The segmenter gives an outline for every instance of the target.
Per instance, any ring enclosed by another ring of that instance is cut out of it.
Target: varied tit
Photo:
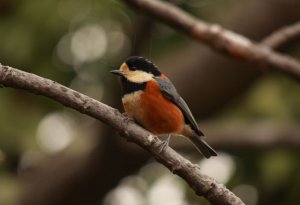
[[[125,110],[128,116],[133,119],[139,124],[151,132],[158,135],[169,134],[169,136],[166,141],[162,144],[161,151],[168,145],[171,134],[176,134],[183,135],[189,138],[200,152],[207,158],[217,155],[216,151],[207,144],[203,139],[203,134],[200,130],[188,106],[178,93],[170,80],[158,70],[157,66],[145,58],[133,56],[128,58],[120,67],[120,69],[111,71],[112,73],[120,76],[121,85],[123,94],[122,101]]]

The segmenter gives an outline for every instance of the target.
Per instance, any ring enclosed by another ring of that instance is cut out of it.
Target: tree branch
[[[209,143],[215,147],[220,149],[231,150],[258,149],[264,149],[262,150],[270,149],[276,147],[281,147],[289,149],[294,149],[296,150],[300,148],[300,137],[299,139],[300,128],[297,123],[287,123],[289,124],[272,122],[268,121],[269,122],[251,123],[240,123],[236,124],[226,123],[214,123],[202,124],[202,126],[209,134]]]
[[[231,31],[225,29],[218,25],[210,24],[204,22],[197,19],[173,5],[169,3],[156,0],[123,0],[138,9],[146,12],[150,15],[155,17],[168,25],[184,32],[194,39],[201,41],[218,50],[236,58],[242,59],[246,61],[254,63],[261,66],[269,66],[277,70],[285,73],[300,81],[300,62],[290,57],[283,55],[271,50],[269,47],[255,43],[244,37]]]
[[[263,38],[262,44],[265,44],[263,45],[271,47],[275,49],[276,49],[279,47],[281,47],[291,42],[300,38],[300,22],[296,22],[296,23],[284,27],[276,31],[264,39]]]
[[[121,133],[126,139],[139,145],[149,152],[161,163],[174,173],[181,177],[194,189],[197,194],[206,198],[213,204],[243,205],[244,203],[224,186],[208,176],[201,174],[200,169],[197,165],[193,164],[178,154],[172,149],[168,147],[161,153],[159,153],[159,149],[162,142],[158,138],[134,123],[135,122],[128,121],[119,111],[78,92],[59,84],[59,83],[25,72],[6,66],[0,65],[0,83],[4,86],[25,90],[36,94],[45,96],[54,100],[66,106],[88,115],[105,123]]]

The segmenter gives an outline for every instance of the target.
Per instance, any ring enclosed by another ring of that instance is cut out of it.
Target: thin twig
[[[6,66],[0,65],[0,83],[4,86],[25,90],[36,94],[45,96],[54,100],[66,106],[88,115],[107,124],[124,135],[130,141],[134,142],[142,147],[152,154],[156,159],[174,173],[181,177],[194,189],[197,194],[206,198],[213,204],[243,205],[244,203],[223,185],[217,182],[212,178],[201,173],[199,167],[181,156],[169,147],[161,153],[159,153],[161,142],[158,138],[134,123],[130,121],[117,110],[80,93],[51,80]]]
[[[278,49],[278,47],[282,47],[287,44],[293,41],[298,40],[300,39],[300,22],[296,22],[296,23],[284,27],[274,32],[270,35],[263,39],[262,43],[263,45],[271,47],[275,49]]]
[[[225,29],[218,25],[214,24],[210,24],[197,19],[168,2],[155,0],[123,0],[141,11],[145,12],[176,29],[183,31],[191,37],[195,39],[203,42],[216,49],[217,50],[239,59],[254,63],[261,66],[268,66],[287,74],[300,81],[300,62],[290,57],[280,54],[261,44],[255,43],[245,37]]]

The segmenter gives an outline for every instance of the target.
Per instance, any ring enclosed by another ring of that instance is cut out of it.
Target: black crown
[[[146,72],[149,73],[153,74],[155,76],[160,76],[161,74],[159,70],[158,71],[158,67],[149,60],[142,57],[136,56],[131,56],[125,61],[128,66],[130,70],[141,70]]]

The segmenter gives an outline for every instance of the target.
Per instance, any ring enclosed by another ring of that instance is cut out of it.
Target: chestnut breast
[[[130,117],[134,118],[135,121],[140,124],[145,128],[155,134],[180,133],[184,126],[184,117],[180,109],[174,104],[162,95],[159,86],[155,80],[152,80],[147,82],[146,88],[142,91],[136,91],[132,93],[124,95],[122,99],[123,104],[125,110]]]

